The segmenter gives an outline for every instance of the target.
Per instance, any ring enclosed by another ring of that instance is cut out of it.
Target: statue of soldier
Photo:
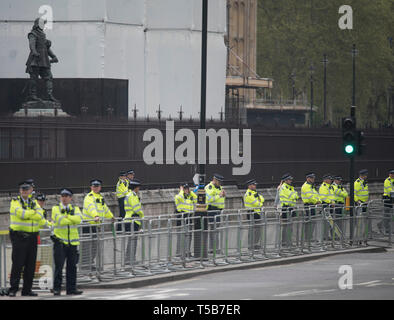
[[[30,52],[26,65],[26,73],[30,74],[29,85],[29,95],[27,99],[29,101],[42,101],[37,96],[37,84],[39,77],[45,80],[46,92],[45,100],[55,102],[59,102],[53,95],[53,78],[51,70],[51,63],[57,63],[58,59],[51,49],[51,41],[46,39],[46,36],[44,32],[44,28],[46,21],[41,18],[37,18],[35,21],[32,29],[28,36]]]

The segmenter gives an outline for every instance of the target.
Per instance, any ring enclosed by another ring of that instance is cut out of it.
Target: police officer
[[[135,174],[134,170],[129,170],[126,172],[126,176],[129,181],[134,180],[135,176]]]
[[[368,182],[367,184],[368,171],[367,169],[363,169],[359,171],[359,177],[354,183],[354,202],[358,205],[362,206],[363,208],[363,212],[367,211],[366,210],[366,207],[369,197]]]
[[[54,260],[55,266],[53,291],[54,295],[61,295],[62,275],[63,267],[66,260],[67,260],[66,269],[66,291],[67,295],[79,295],[84,292],[77,290],[76,286],[78,253],[79,238],[78,225],[80,225],[82,220],[82,215],[78,206],[73,206],[71,202],[73,194],[72,190],[65,188],[60,191],[61,200],[59,204],[52,207],[52,220],[54,223],[54,235],[51,237],[54,242]]]
[[[38,203],[43,210],[43,214],[45,219],[47,219],[47,217],[46,210],[44,208],[46,199],[46,195],[41,193],[40,193],[35,196],[37,197],[35,197]]]
[[[257,186],[258,182],[254,179],[251,179],[246,182],[247,189],[243,197],[244,203],[245,208],[249,209],[248,220],[252,220],[252,213],[253,215],[253,224],[249,231],[248,235],[249,245],[249,249],[260,249],[259,245],[261,238],[261,217],[263,210],[263,205],[265,200],[263,196],[257,192]]]
[[[332,180],[333,182],[332,176],[329,174],[325,174],[323,177],[323,182],[320,187],[319,190],[319,196],[324,208],[326,208],[334,205],[335,203],[334,189],[332,185]]]
[[[341,232],[343,231],[343,219],[344,209],[347,196],[348,198],[348,193],[346,189],[344,188],[342,184],[343,178],[340,176],[336,176],[335,175],[333,184],[332,184],[335,202],[335,217],[336,223]]]
[[[306,215],[305,232],[305,240],[309,245],[314,229],[315,223],[311,221],[311,217],[316,215],[316,205],[320,204],[321,202],[319,194],[316,189],[315,183],[315,179],[316,175],[312,172],[306,174],[306,180],[302,186],[301,191],[301,198],[303,202],[305,210]]]
[[[124,200],[128,192],[129,179],[126,178],[127,173],[125,172],[120,172],[118,181],[116,185],[116,196],[118,200],[119,210],[119,215],[122,219],[125,217]],[[118,225],[118,231],[120,231],[122,225]]]
[[[194,211],[194,206],[197,201],[197,196],[194,192],[190,190],[189,184],[185,182],[180,185],[180,189],[179,193],[175,195],[174,199],[175,205],[176,221],[176,225],[178,230],[177,235],[177,241],[176,254],[179,255],[181,254],[181,232],[187,231],[185,237],[185,245],[184,250],[187,256],[190,256],[191,236],[190,232],[192,225],[189,218],[191,217]],[[181,229],[179,228],[185,224],[187,229]]]
[[[225,198],[226,194],[221,185],[224,180],[224,177],[218,174],[214,174],[211,182],[205,187],[206,197],[206,203],[208,206],[208,224],[210,229],[209,236],[209,248],[213,253],[214,243],[217,253],[219,246],[219,235],[215,228],[215,220],[216,222],[216,228],[219,227],[220,219],[220,212],[224,209],[225,205]]]
[[[10,209],[10,237],[12,245],[12,264],[10,280],[10,288],[7,293],[11,297],[15,297],[19,288],[20,278],[23,269],[23,281],[22,296],[38,296],[32,290],[32,286],[36,264],[37,250],[37,240],[40,227],[47,226],[51,226],[51,223],[46,220],[43,215],[43,211],[35,199],[31,198],[32,187],[30,183],[24,182],[19,183],[19,196],[11,200]]]
[[[83,227],[82,230],[83,234],[91,238],[86,240],[88,241],[83,241],[82,246],[82,254],[84,258],[83,261],[87,260],[88,265],[94,270],[93,264],[97,254],[97,230],[96,226],[101,223],[103,219],[113,219],[114,217],[112,213],[105,202],[104,198],[101,194],[102,181],[98,179],[94,179],[90,181],[90,188],[91,190],[84,198],[82,215],[83,219],[89,221],[87,222],[93,226]],[[90,253],[92,255],[89,257]]]
[[[368,169],[363,169],[359,171],[359,177],[354,183],[354,201],[357,206],[359,206],[357,213],[362,217],[366,218],[365,214],[367,210],[367,208],[369,197],[368,183],[367,181],[368,173]],[[358,228],[359,232],[363,231],[361,227],[362,221],[365,220],[359,217],[357,221],[359,226]],[[367,221],[368,225],[365,231],[368,235],[368,227],[370,231],[370,221]],[[360,234],[358,235],[362,237],[364,235]],[[361,241],[358,243],[361,244]]]
[[[135,179],[130,181],[128,188],[129,188],[129,191],[125,198],[125,210],[126,214],[124,220],[133,220],[133,228],[134,232],[139,232],[142,228],[142,221],[137,218],[143,219],[144,215],[138,193],[140,189],[141,183],[139,180]],[[128,239],[125,259],[127,264],[135,261],[137,245],[138,238],[138,234],[132,234]],[[129,227],[127,231],[131,229]]]
[[[377,224],[379,231],[384,234],[384,233],[388,234],[390,231],[391,216],[393,208],[394,200],[394,170],[390,170],[389,172],[389,176],[385,179],[384,184],[383,200],[384,202],[384,219]]]
[[[300,198],[292,185],[294,178],[288,172],[281,177],[282,182],[279,191],[279,199],[280,203],[282,220],[284,224],[282,231],[282,246],[286,246],[290,244],[291,234],[292,227],[289,222],[291,217],[295,217],[296,213],[294,209],[296,205],[296,201]]]

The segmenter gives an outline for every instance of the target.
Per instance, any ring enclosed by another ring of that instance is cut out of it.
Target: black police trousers
[[[78,253],[77,246],[73,245],[67,245],[60,241],[55,241],[53,249],[54,251],[54,261],[55,265],[54,278],[54,282],[53,289],[60,292],[62,283],[62,273],[65,261],[67,260],[66,269],[66,289],[67,293],[74,292],[76,289],[77,267],[76,266],[78,262]]]
[[[12,264],[10,280],[10,291],[14,292],[18,291],[22,270],[23,268],[23,284],[22,293],[27,294],[31,292],[36,265],[37,249],[37,239],[38,233],[30,233],[10,230],[10,237],[12,245]]]

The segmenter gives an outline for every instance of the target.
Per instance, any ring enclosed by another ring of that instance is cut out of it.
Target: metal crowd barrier
[[[94,225],[85,222],[79,226],[80,239],[78,267],[78,283],[91,283],[101,281],[109,281],[174,272],[292,256],[332,250],[340,250],[369,245],[392,246],[393,219],[394,215],[393,206],[382,200],[372,200],[367,204],[353,208],[337,205],[285,208],[265,207],[260,212],[252,212],[246,209],[235,209],[218,211],[215,216],[201,216],[196,213],[184,214],[167,214],[154,217],[132,220],[106,220]],[[53,243],[50,238],[51,230],[41,230],[38,251],[34,287],[50,291],[53,271]],[[11,266],[11,245],[7,231],[0,233],[0,295],[8,285]],[[140,221],[140,228],[134,228],[136,221]]]

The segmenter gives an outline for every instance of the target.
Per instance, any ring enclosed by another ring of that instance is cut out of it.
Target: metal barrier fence
[[[177,215],[171,214],[135,220],[121,221],[107,221],[94,225],[85,222],[79,226],[80,238],[78,269],[78,283],[88,283],[116,280],[210,267],[306,254],[331,250],[339,250],[370,245],[392,246],[392,240],[394,209],[392,205],[379,200],[372,200],[367,205],[352,208],[343,206],[318,206],[286,208],[264,207],[261,212],[255,213],[245,209],[224,210],[205,216],[194,214]],[[50,238],[51,230],[41,230],[38,251],[34,288],[45,290],[52,288],[53,256],[53,244]],[[8,237],[8,232],[1,232],[0,237],[0,289],[8,288],[11,266],[11,244]],[[137,228],[136,220],[142,223]]]

